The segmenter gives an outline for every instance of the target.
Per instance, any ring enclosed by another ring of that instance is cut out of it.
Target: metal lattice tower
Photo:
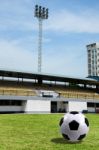
[[[42,22],[44,19],[48,19],[48,7],[46,10],[46,8],[41,6],[35,5],[35,17],[37,17],[39,22],[39,32],[38,45],[38,72],[41,72],[42,68]]]

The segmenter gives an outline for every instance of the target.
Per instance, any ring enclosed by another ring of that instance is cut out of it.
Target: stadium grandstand
[[[29,113],[52,113],[72,111],[75,110],[83,112],[99,112],[99,83],[96,79],[84,78],[75,78],[63,76],[53,75],[49,74],[35,73],[22,72],[14,71],[0,70],[0,113],[22,113],[20,112]]]

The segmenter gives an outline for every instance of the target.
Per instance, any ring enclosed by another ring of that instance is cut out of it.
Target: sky
[[[43,21],[43,27],[42,50],[42,73],[54,74],[67,76],[78,77],[85,77],[88,75],[87,62],[87,54],[86,45],[92,43],[99,42],[99,0],[0,0],[0,69],[5,70],[19,71],[30,72],[37,72],[38,68],[38,19],[34,15],[34,9],[36,4],[40,5],[44,7],[49,8],[49,18]]]

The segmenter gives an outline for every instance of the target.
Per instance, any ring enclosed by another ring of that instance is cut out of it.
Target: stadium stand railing
[[[15,89],[5,88],[0,88],[0,95],[11,95],[15,96],[13,95],[18,96],[36,96],[36,92],[33,90],[23,89],[19,89],[15,88],[17,89],[13,88]]]
[[[5,83],[4,87],[1,83],[0,88],[0,95],[10,95],[15,96],[13,95],[18,96],[39,96],[37,92],[37,91],[42,90],[49,91],[53,91],[57,93],[58,93],[59,96],[57,97],[61,98],[64,97],[62,98],[67,98],[82,99],[94,99],[99,100],[99,94],[97,93],[93,90],[87,89],[87,90],[83,88],[73,87],[73,88],[68,86],[68,87],[57,86],[53,85],[49,85],[45,84],[41,85],[36,84],[30,85],[26,84],[25,86],[22,82],[22,84],[19,84],[15,83],[17,84],[12,84],[8,85],[8,84],[6,85]]]

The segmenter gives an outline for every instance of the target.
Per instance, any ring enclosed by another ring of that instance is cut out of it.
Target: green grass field
[[[61,118],[62,114],[36,114],[32,115],[26,114],[13,114],[8,115],[0,115],[0,150],[66,150],[98,150],[99,148],[99,115],[97,114],[87,114],[87,118],[89,119],[90,125],[90,129],[89,133],[86,138],[82,142],[74,144],[67,143],[62,137],[59,131],[59,126],[58,126],[60,118]]]

